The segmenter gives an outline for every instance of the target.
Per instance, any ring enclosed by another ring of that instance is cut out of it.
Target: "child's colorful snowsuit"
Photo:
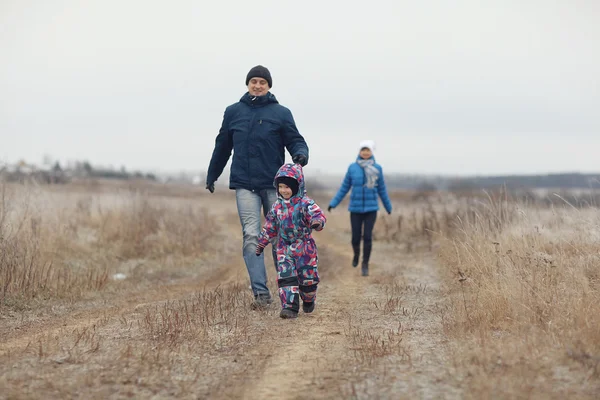
[[[286,176],[297,180],[299,189],[289,200],[285,200],[278,192],[278,198],[267,215],[265,224],[259,238],[259,247],[265,247],[271,240],[277,236],[277,263],[279,294],[283,308],[288,308],[297,312],[299,308],[299,297],[306,303],[315,302],[317,286],[320,280],[317,269],[318,259],[316,244],[311,234],[313,224],[321,223],[317,230],[322,230],[325,225],[326,218],[319,206],[311,199],[305,195],[305,187],[302,167],[297,164],[285,164],[279,170],[275,178]]]

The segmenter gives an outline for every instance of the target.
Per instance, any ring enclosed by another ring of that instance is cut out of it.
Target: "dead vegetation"
[[[219,348],[226,347],[228,343],[236,345],[249,341],[249,318],[250,296],[239,296],[245,290],[239,283],[225,288],[218,287],[210,291],[203,291],[196,294],[192,298],[175,302],[169,302],[146,309],[143,319],[139,321],[142,331],[146,333],[148,339],[169,347],[173,347],[186,341],[195,340],[200,345],[204,344],[211,348]]]
[[[477,212],[477,219],[460,220],[454,233],[441,241],[440,258],[442,267],[446,269],[449,309],[440,313],[445,331],[449,336],[460,376],[474,398],[491,397],[519,397],[550,398],[559,393],[562,397],[592,398],[600,392],[600,287],[598,278],[600,269],[600,221],[598,209],[588,207],[580,209],[564,203],[562,207],[532,208],[506,199],[496,203],[491,202]]]
[[[548,206],[519,201],[503,193],[482,193],[473,197],[437,193],[428,197],[395,196],[392,216],[381,216],[376,225],[372,276],[365,280],[350,267],[349,222],[344,218],[329,218],[328,231],[317,237],[323,283],[318,312],[294,321],[279,321],[277,306],[263,313],[248,311],[251,298],[239,252],[239,226],[231,200],[211,197],[210,211],[193,189],[187,195],[183,187],[161,196],[159,187],[46,188],[0,184],[0,315],[11,343],[1,349],[0,386],[7,398],[122,398],[126,397],[239,398],[258,385],[279,388],[280,381],[297,384],[297,376],[282,376],[282,371],[311,371],[305,382],[315,390],[315,398],[400,398],[407,396],[434,398],[441,393],[447,398],[594,398],[600,389],[600,223],[599,211],[588,203],[566,201]],[[30,329],[45,314],[56,315],[48,326]],[[434,275],[430,255],[436,255],[442,283]],[[193,279],[198,283],[177,289],[171,285]],[[268,262],[272,293],[276,293],[272,267]],[[111,279],[117,272],[127,277],[122,282]]]
[[[39,336],[23,350],[15,350],[4,357],[4,367],[0,368],[0,384],[8,397],[59,398],[84,396],[89,398],[126,397],[161,397],[194,398],[219,397],[220,392],[233,389],[223,386],[223,378],[232,374],[241,374],[261,361],[253,358],[248,350],[260,340],[267,325],[260,322],[260,313],[248,313],[250,296],[239,296],[245,288],[236,283],[211,290],[202,290],[184,299],[138,307],[133,314],[100,318],[92,324],[71,330],[60,330],[53,334]]]
[[[396,196],[394,214],[381,217],[376,225],[374,239],[382,243],[396,244],[407,254],[418,254],[423,251],[436,253],[444,282],[444,300],[431,310],[441,320],[448,342],[453,367],[448,366],[448,379],[466,388],[467,397],[476,398],[532,397],[537,398],[567,397],[594,398],[600,391],[600,238],[600,214],[594,202],[563,193],[551,194],[543,201],[512,196],[503,191],[492,193],[481,191],[475,196],[459,196],[438,193],[434,195],[416,198]],[[405,317],[416,311],[402,307],[403,296],[387,296],[386,300],[372,305],[390,316],[400,311]]]
[[[102,290],[109,282],[109,277],[130,261],[141,260],[148,262],[163,263],[167,261],[171,265],[183,265],[201,257],[207,250],[217,231],[214,221],[198,203],[148,197],[145,193],[129,191],[98,196],[65,192],[49,192],[40,187],[0,184],[0,305],[22,306],[32,299],[75,298],[86,292]]]

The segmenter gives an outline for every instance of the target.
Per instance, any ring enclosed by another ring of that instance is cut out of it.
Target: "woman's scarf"
[[[370,159],[360,159],[356,161],[363,169],[365,173],[366,177],[366,181],[365,186],[372,189],[376,186],[379,175],[379,170],[374,166],[375,162],[372,158]]]

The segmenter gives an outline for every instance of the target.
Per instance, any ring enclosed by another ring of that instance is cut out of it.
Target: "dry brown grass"
[[[249,341],[249,320],[250,296],[239,296],[247,289],[239,284],[223,287],[218,287],[211,291],[203,291],[198,293],[190,299],[173,302],[169,302],[147,309],[143,318],[139,323],[149,339],[163,346],[173,347],[186,341],[192,340],[211,348],[218,348]]]
[[[432,250],[439,255],[439,265],[445,282],[441,292],[442,301],[424,310],[416,306],[404,307],[410,290],[428,292],[426,286],[409,289],[398,283],[390,283],[391,277],[383,276],[372,282],[383,284],[380,291],[386,295],[367,300],[373,311],[411,323],[432,312],[441,320],[450,357],[443,373],[446,381],[464,389],[464,396],[471,398],[596,398],[600,390],[600,244],[600,212],[588,201],[572,201],[570,196],[553,196],[544,202],[520,201],[504,192],[488,193],[481,191],[475,196],[459,196],[441,193],[421,199],[399,194],[394,195],[394,212],[392,216],[380,214],[375,230],[375,241],[398,246],[405,253],[418,255]],[[385,337],[384,331],[364,330],[358,327],[344,331],[351,342],[355,343],[354,354],[360,365],[372,365],[394,353],[397,360],[402,356],[404,347]],[[343,396],[356,397],[356,386],[344,387]],[[361,387],[362,393],[374,393],[373,388]]]
[[[363,279],[349,265],[349,221],[331,217],[327,232],[318,237],[322,278],[317,312],[289,322],[278,319],[278,306],[263,312],[249,312],[250,297],[243,263],[239,256],[239,237],[232,243],[224,235],[240,231],[233,201],[210,196],[211,216],[194,190],[160,194],[163,187],[124,184],[68,188],[0,185],[0,319],[9,312],[11,346],[5,346],[0,369],[0,397],[57,398],[243,398],[246,391],[263,385],[278,392],[281,385],[295,387],[299,381],[295,371],[303,370],[302,383],[318,391],[322,398],[490,398],[593,398],[600,388],[600,217],[596,208],[530,206],[496,194],[462,197],[440,194],[421,199],[395,194],[393,216],[382,215],[376,226],[372,276]],[[33,300],[63,298],[81,300],[71,319],[54,318],[47,326],[28,330],[26,317],[47,310]],[[178,290],[168,285],[176,275],[183,281],[196,272],[198,280]],[[444,283],[442,288],[428,255],[436,251]],[[118,284],[110,279],[114,272],[125,272],[129,279]],[[97,290],[108,295],[84,298]],[[230,225],[229,233],[221,232],[222,225]],[[199,274],[196,263],[206,266]],[[327,200],[316,198],[323,207]],[[210,289],[200,290],[205,281]],[[106,299],[114,294],[114,304]],[[151,296],[141,295],[150,288]]]
[[[368,329],[364,330],[359,327],[349,327],[345,335],[349,336],[352,346],[350,349],[352,350],[356,359],[361,367],[371,367],[374,363],[379,362],[381,358],[389,355],[396,354],[404,356],[408,359],[410,358],[405,348],[402,347],[402,341],[403,329],[401,324],[398,324],[398,328],[386,330],[379,332],[374,332]]]
[[[378,240],[400,244],[409,253],[421,251],[433,251],[441,236],[452,234],[460,227],[461,222],[482,221],[491,225],[496,224],[496,219],[487,220],[480,216],[482,200],[474,198],[459,198],[450,195],[445,196],[437,195],[416,201],[410,200],[406,202],[394,202],[394,213],[388,216],[381,212],[373,232],[374,240]],[[497,218],[507,218],[510,210],[500,210],[501,214]],[[492,197],[488,199],[493,202]]]
[[[261,338],[267,326],[259,321],[266,317],[261,313],[248,312],[251,296],[240,296],[247,288],[233,283],[213,290],[202,290],[181,300],[140,306],[134,314],[122,315],[119,320],[113,318],[101,318],[89,326],[40,337],[23,351],[18,351],[4,359],[7,363],[0,370],[0,385],[8,398],[70,398],[74,397],[97,398],[147,398],[155,396],[162,398],[226,398],[228,393],[239,393],[239,386],[225,386],[230,375],[241,376],[250,368],[257,366],[258,362],[251,349]]]
[[[189,263],[203,255],[217,230],[214,220],[198,202],[150,196],[144,192],[128,190],[94,194],[65,191],[54,191],[45,187],[0,184],[0,306],[19,307],[31,300],[68,297],[73,298],[89,291],[102,290],[109,282],[109,277],[122,265],[132,260],[154,261],[158,263],[168,261],[169,265]]]
[[[507,199],[483,203],[468,213],[474,218],[461,220],[458,228],[441,243],[440,255],[449,290],[447,307],[440,313],[446,333],[451,339],[456,367],[473,398],[501,397],[522,398],[581,397],[592,398],[600,392],[600,216],[596,208],[577,209],[568,205],[552,208],[530,208]]]

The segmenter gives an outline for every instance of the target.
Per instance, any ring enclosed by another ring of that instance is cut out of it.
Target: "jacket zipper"
[[[366,212],[365,197],[365,186],[367,182],[367,180],[366,173],[364,168],[361,168],[363,172],[363,181],[362,190],[362,200],[363,206],[362,208],[363,212]]]
[[[248,148],[247,166],[250,188],[250,189],[253,193],[255,190],[254,186],[252,182],[252,174],[250,166],[251,166],[251,160],[250,149]],[[254,104],[252,104],[251,108],[252,116],[249,123],[248,138],[248,144],[252,143],[251,138],[251,137],[253,130],[253,123],[255,119],[255,111]]]

